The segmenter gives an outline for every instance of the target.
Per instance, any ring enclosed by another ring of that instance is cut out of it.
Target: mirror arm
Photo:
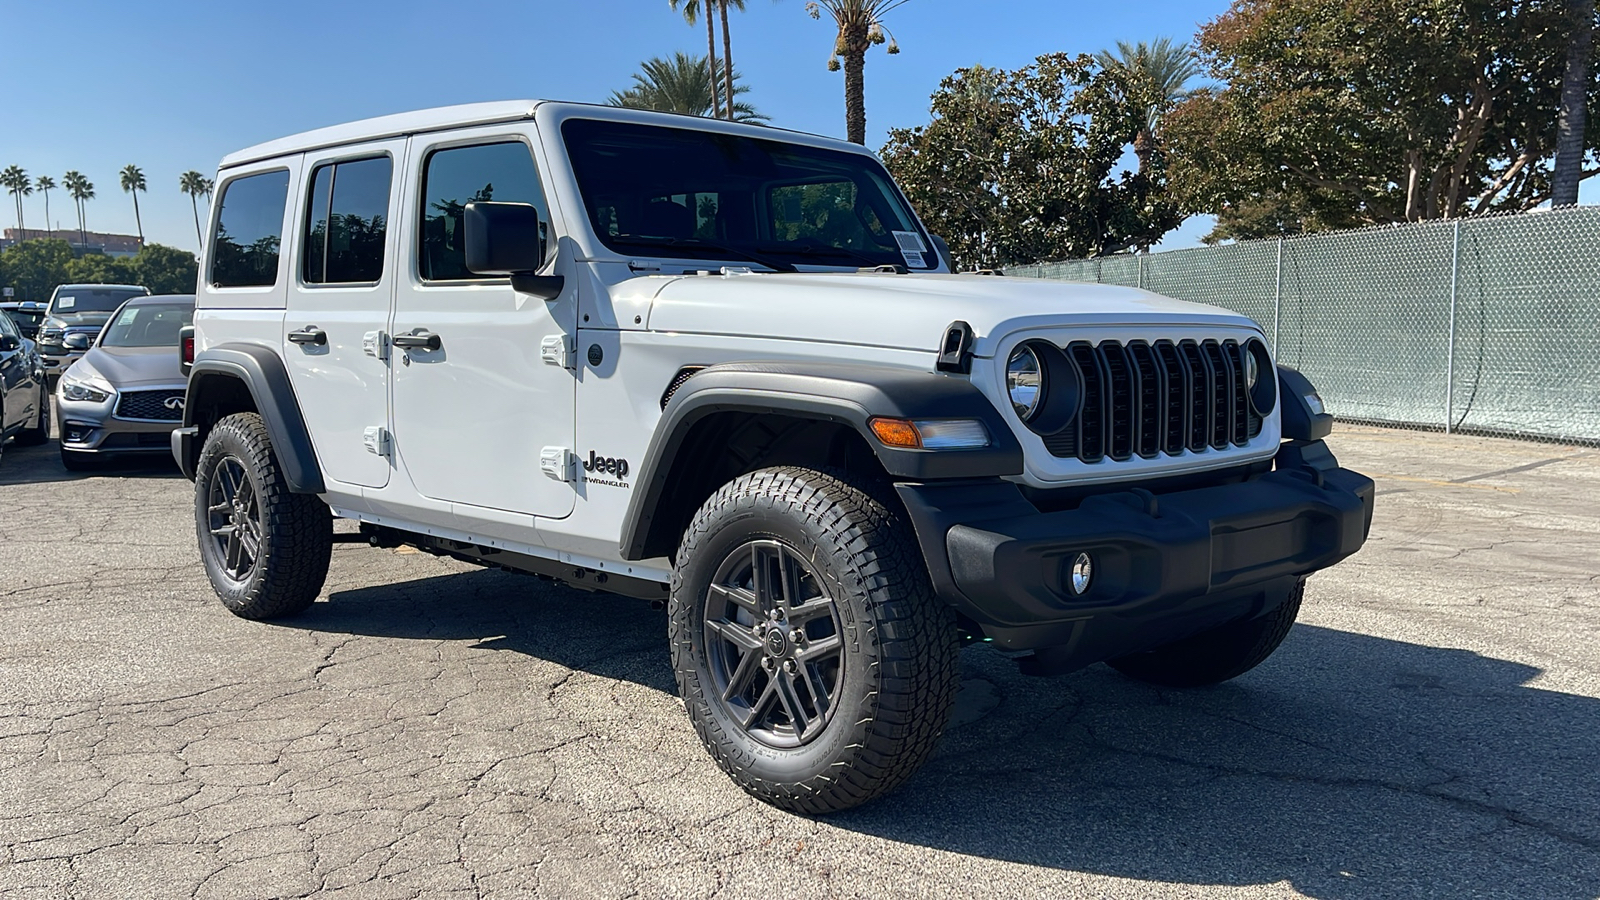
[[[530,273],[515,273],[510,276],[512,288],[518,292],[532,295],[548,301],[555,300],[564,289],[564,276],[554,275],[538,275]]]

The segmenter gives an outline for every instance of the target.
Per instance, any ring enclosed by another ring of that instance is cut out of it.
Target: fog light
[[[1070,572],[1070,587],[1074,595],[1081,595],[1086,592],[1091,583],[1093,575],[1093,564],[1091,556],[1087,553],[1079,553],[1073,561]]]

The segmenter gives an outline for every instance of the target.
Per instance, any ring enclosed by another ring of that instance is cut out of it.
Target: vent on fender
[[[661,396],[660,404],[663,410],[678,390],[695,374],[707,367],[704,366],[685,366],[678,371],[671,380]]]

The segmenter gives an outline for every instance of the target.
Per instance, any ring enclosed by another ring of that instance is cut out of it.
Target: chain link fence
[[[1600,207],[1571,207],[1510,215],[1382,227],[1158,253],[1009,267],[1009,275],[1132,286],[1180,299],[1217,305],[1252,317],[1264,330],[1279,361],[1305,372],[1335,414],[1343,420],[1507,435],[1600,446]]]

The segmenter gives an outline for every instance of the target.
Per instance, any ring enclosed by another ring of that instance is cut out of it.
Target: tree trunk
[[[198,221],[197,202],[196,195],[191,193],[191,203],[197,237],[197,242],[203,249],[203,238],[201,234],[200,226]]]
[[[144,238],[142,232],[142,223],[137,196],[138,192],[136,188],[132,193],[136,216],[136,227],[138,232],[141,248],[144,243]]]
[[[49,206],[48,191],[43,191],[46,208],[47,226],[47,236],[51,239],[53,239],[53,228],[50,213]]]
[[[734,84],[733,67],[731,55],[731,40],[728,15],[728,0],[717,0],[720,12],[724,52],[723,58],[726,111],[726,117],[729,121],[733,121],[735,117],[734,104]]]
[[[864,100],[864,72],[865,54],[870,45],[867,26],[849,26],[843,36],[847,140],[864,146],[866,119]]]
[[[717,67],[717,61],[715,53],[715,30],[710,8],[711,0],[707,0],[706,7],[704,11],[707,28],[708,46],[708,70],[711,95],[711,111],[712,117],[717,117],[720,109]]]
[[[1595,0],[1571,0],[1573,27],[1562,86],[1561,106],[1558,118],[1557,146],[1552,184],[1552,206],[1573,205],[1577,203],[1585,151],[1586,109],[1589,72],[1593,49]]]

